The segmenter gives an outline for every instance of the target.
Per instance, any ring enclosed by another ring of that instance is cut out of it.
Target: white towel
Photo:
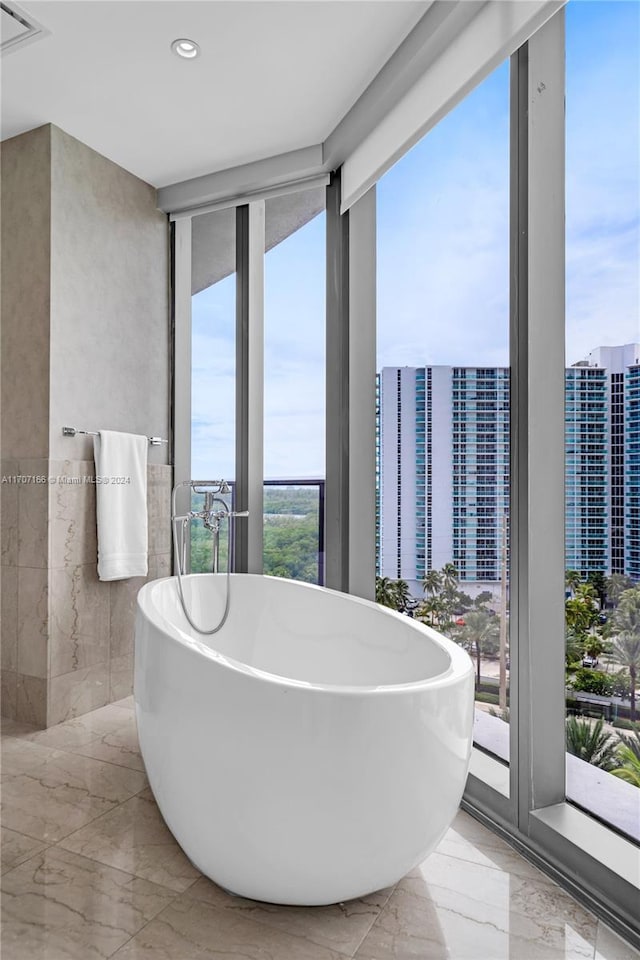
[[[147,466],[148,437],[102,430],[94,439],[94,455],[96,470],[96,492],[98,547],[98,575],[100,580],[107,581],[148,575]]]

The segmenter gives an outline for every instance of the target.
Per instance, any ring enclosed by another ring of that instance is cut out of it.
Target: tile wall
[[[43,728],[85,713],[132,693],[135,608],[137,592],[146,580],[171,574],[170,501],[172,470],[168,465],[150,464],[148,470],[149,577],[102,583],[97,579],[97,556],[94,465],[90,460],[5,460],[1,464],[3,482],[0,492],[2,515],[2,694],[0,702],[2,715]],[[11,477],[54,477],[51,483],[14,483]]]
[[[94,463],[90,436],[63,437],[63,425],[168,437],[170,368],[169,227],[166,215],[158,210],[155,189],[50,123],[2,142],[0,161],[2,177],[0,258],[1,262],[0,403],[2,545],[1,713],[44,728],[98,707],[131,692],[135,596],[143,579],[101,584],[96,573],[95,487],[90,481]],[[170,544],[169,504],[171,477],[167,446],[149,447],[149,577],[168,573]],[[15,476],[54,478],[55,483],[10,482]]]

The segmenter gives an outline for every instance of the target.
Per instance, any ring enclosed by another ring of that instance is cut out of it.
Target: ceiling
[[[429,7],[427,0],[196,0],[23,0],[19,7],[48,31],[28,44],[11,47],[1,58],[0,138],[4,140],[49,121],[156,187],[323,142]],[[183,61],[169,50],[172,40],[186,36],[201,45],[201,57]]]

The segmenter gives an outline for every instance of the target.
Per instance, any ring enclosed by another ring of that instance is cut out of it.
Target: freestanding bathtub
[[[195,867],[228,891],[251,899],[295,905],[319,905],[345,901],[394,884],[434,849],[455,816],[466,780],[472,740],[474,676],[470,658],[460,647],[420,623],[371,602],[312,585],[272,577],[232,575],[230,615],[222,630],[208,639],[190,630],[179,604],[175,577],[149,582],[139,592],[135,647],[135,700],[141,749],[152,791],[171,831]],[[183,578],[186,602],[198,625],[214,626],[224,609],[225,575],[203,574]]]

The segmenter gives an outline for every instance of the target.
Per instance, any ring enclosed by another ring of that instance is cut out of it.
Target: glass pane
[[[232,485],[235,478],[235,419],[236,295],[235,208],[196,216],[192,222],[192,365],[191,478],[199,480],[224,479]],[[201,520],[191,524],[191,568],[194,573],[212,571],[212,534],[203,528]],[[220,570],[226,570],[228,543],[228,524],[222,523],[220,540]],[[192,493],[192,510],[202,507],[202,494]]]
[[[507,763],[509,759],[508,690],[509,486],[509,67],[506,62],[479,86],[386,175],[378,186],[378,515],[377,548],[378,599],[419,618],[466,647],[475,662],[477,677],[475,741]]]
[[[566,278],[566,572],[567,798],[638,841],[640,837],[638,802],[640,783],[640,731],[632,695],[640,662],[640,392],[639,243],[640,183],[639,21],[637,4],[607,1],[570,3],[566,9],[567,62],[566,67]]]
[[[264,431],[265,490],[264,497],[264,573],[314,582],[323,582],[322,508],[324,501],[325,447],[325,237],[324,187],[270,200],[266,204],[265,308]]]
[[[324,505],[324,481],[307,483],[265,483],[264,498],[264,570],[266,574],[320,584],[324,583],[324,551],[323,547]]]

